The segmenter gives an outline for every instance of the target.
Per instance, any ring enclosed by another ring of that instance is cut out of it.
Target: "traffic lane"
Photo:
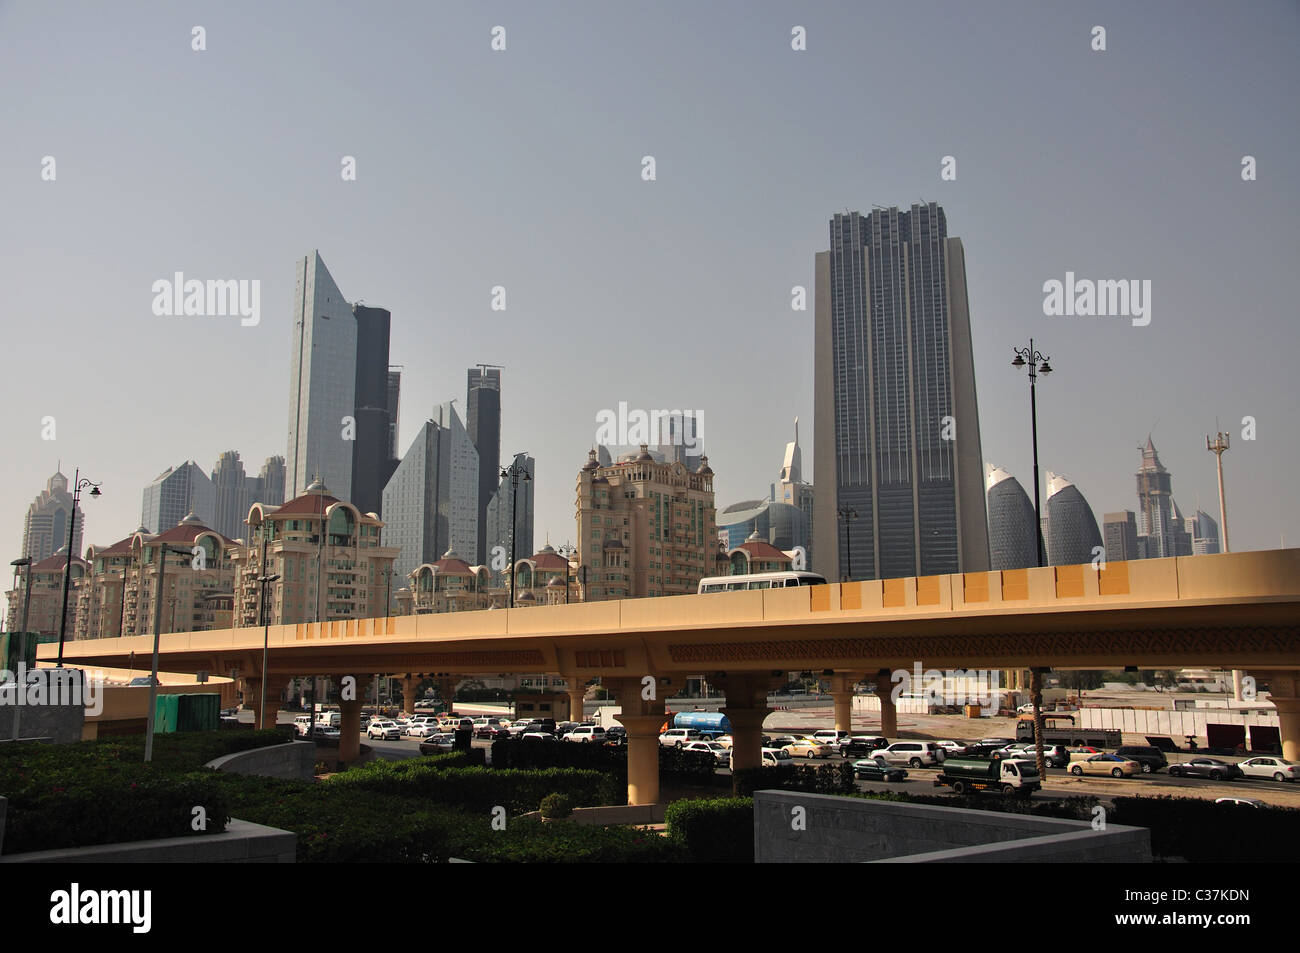
[[[1300,788],[1295,783],[1245,780],[1215,782],[1205,779],[1171,777],[1159,772],[1120,779],[1096,776],[1074,776],[1061,769],[1049,769],[1041,789],[1032,796],[1036,799],[1061,799],[1071,797],[1162,796],[1193,797],[1210,800],[1224,796],[1251,797],[1277,807],[1300,807]],[[933,783],[941,770],[936,767],[913,768],[903,765],[893,765],[909,771],[908,777],[900,782],[857,781],[859,790],[898,791],[955,796],[948,786],[937,786]]]

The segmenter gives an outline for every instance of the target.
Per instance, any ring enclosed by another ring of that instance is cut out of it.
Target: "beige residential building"
[[[233,625],[252,626],[259,625],[259,578],[265,571],[280,578],[266,585],[267,618],[272,625],[384,616],[389,613],[385,605],[386,594],[402,582],[391,575],[399,549],[380,545],[383,521],[332,495],[321,481],[316,480],[299,496],[278,507],[259,503],[252,506],[246,519],[248,545],[234,549],[234,586]]]
[[[488,566],[471,566],[456,553],[450,550],[438,561],[421,565],[408,576],[408,585],[396,594],[399,615],[436,613],[506,608],[511,600],[509,575],[493,573]],[[538,552],[515,563],[515,606],[520,607],[563,604],[583,601],[575,559],[566,557],[548,544]]]
[[[31,567],[32,577],[30,604],[27,621],[27,630],[48,637],[58,637],[63,605],[63,590],[67,561],[62,550],[55,554],[37,562]],[[26,579],[19,571],[13,589],[6,593],[9,609],[6,631],[17,631],[22,624]],[[73,556],[67,620],[69,641],[74,637],[76,604],[79,590],[86,571],[86,561]]]
[[[628,461],[602,467],[593,449],[577,480],[576,516],[578,533],[577,576],[585,601],[695,593],[700,579],[715,572],[718,538],[711,467],[703,456],[699,471],[691,471],[681,462],[657,463],[643,444],[638,455]]]

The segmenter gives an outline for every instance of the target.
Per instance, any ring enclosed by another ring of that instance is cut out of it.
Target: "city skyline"
[[[287,263],[318,246],[349,289],[365,289],[393,313],[391,363],[405,367],[399,447],[407,447],[440,394],[458,393],[465,368],[486,359],[509,368],[501,407],[503,457],[525,447],[541,463],[535,534],[559,544],[573,535],[573,486],[604,408],[629,405],[702,409],[720,510],[767,485],[790,418],[813,421],[812,311],[791,311],[791,287],[813,288],[812,254],[824,247],[825,219],[839,209],[939,201],[964,243],[984,460],[1030,474],[1026,382],[1006,365],[1031,335],[1057,370],[1039,389],[1040,456],[1086,488],[1095,514],[1134,508],[1132,451],[1152,432],[1186,510],[1217,512],[1214,466],[1203,436],[1224,428],[1234,439],[1224,461],[1234,551],[1300,540],[1300,516],[1277,506],[1299,462],[1286,359],[1300,349],[1283,277],[1295,252],[1297,111],[1276,71],[1294,76],[1295,13],[1281,4],[1235,20],[1202,3],[1179,9],[1191,39],[1174,42],[1161,16],[1102,4],[1096,15],[1121,42],[1102,55],[1087,51],[1087,23],[1058,11],[1032,11],[1012,30],[973,11],[841,13],[842,25],[808,12],[809,51],[790,52],[788,14],[768,4],[736,23],[726,7],[700,14],[686,37],[664,20],[617,10],[604,29],[636,30],[646,41],[624,64],[576,19],[504,6],[513,44],[498,60],[459,48],[439,70],[480,80],[490,116],[436,97],[452,137],[400,132],[363,108],[345,80],[322,76],[308,115],[364,118],[354,134],[314,133],[248,176],[228,170],[206,140],[149,151],[137,118],[110,130],[84,105],[38,88],[30,115],[14,116],[15,139],[34,148],[2,158],[5,206],[32,227],[0,244],[15,269],[15,312],[50,315],[44,322],[13,322],[15,349],[32,351],[53,325],[68,337],[67,372],[80,388],[50,389],[40,362],[20,362],[11,378],[22,412],[8,416],[2,433],[12,456],[0,486],[16,549],[24,510],[58,464],[103,484],[103,498],[82,504],[85,544],[107,545],[134,531],[139,489],[178,460],[210,461],[234,446],[250,461],[284,453],[284,378],[294,290]],[[0,74],[11,81],[44,63],[91,87],[138,92],[150,112],[183,108],[245,116],[252,143],[284,132],[258,100],[295,95],[306,54],[382,36],[344,8],[309,26],[282,12],[214,11],[207,28],[224,41],[197,55],[172,35],[176,25],[142,20],[126,55],[108,65],[80,33],[63,48],[11,40],[45,33],[30,24],[67,17],[111,25],[112,14],[91,9],[68,13],[2,8]],[[917,81],[894,110],[869,105],[847,143],[808,154],[807,137],[826,116],[812,101],[906,58],[894,49],[868,70],[843,59],[863,35],[905,36],[931,34],[946,67]],[[179,270],[204,279],[235,277],[262,281],[260,324],[219,317],[163,318],[149,315],[150,282]],[[1152,323],[1043,315],[1043,282],[1068,274],[1152,280]],[[988,56],[1009,41],[1057,71],[1041,90],[1018,88],[1014,71]],[[161,220],[183,181],[188,214],[212,226],[184,236],[106,224]],[[358,81],[367,94],[390,95],[420,47],[384,34],[395,66]],[[671,47],[682,71],[663,91],[637,91],[658,50]],[[209,84],[195,68],[230,70],[235,52],[252,71],[248,88]],[[1253,51],[1231,76],[1208,78],[1195,65],[1224,51]],[[1158,76],[1178,101],[1133,93],[1137,76]],[[477,18],[447,12],[446,30],[487,37]],[[736,350],[740,330],[779,338],[780,348]],[[428,198],[408,151],[449,187]],[[776,75],[753,92],[715,68],[715,54],[734,75]],[[680,113],[677,84],[702,91],[701,112]],[[729,103],[734,126],[722,137],[704,119]],[[42,182],[35,171],[46,152],[60,160],[58,181]],[[1018,130],[1016,114],[1074,118]],[[553,72],[541,90],[525,89],[542,57]],[[553,144],[552,124],[573,133],[581,153]],[[658,158],[657,181],[641,180],[639,161],[650,152]],[[1241,181],[1240,158],[1258,156],[1260,180]],[[357,181],[339,180],[338,160],[357,156]],[[954,154],[960,171],[954,182],[940,179],[941,158]],[[554,56],[577,43],[591,54],[575,65]],[[881,152],[860,148],[879,129],[894,146]],[[588,128],[593,104],[621,120]],[[344,224],[374,239],[354,244],[339,237]],[[494,313],[491,290],[500,284],[510,303]],[[526,157],[510,146],[522,137],[540,146]],[[45,416],[57,421],[57,439],[41,439]],[[741,222],[725,240],[709,222]],[[1073,128],[1094,130],[1079,155]],[[402,149],[366,150],[399,134]],[[304,29],[312,43],[280,45]],[[65,247],[59,266],[40,249]],[[518,226],[495,239],[508,213]]]

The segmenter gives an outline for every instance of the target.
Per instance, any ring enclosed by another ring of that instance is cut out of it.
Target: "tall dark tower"
[[[854,578],[864,579],[988,570],[988,532],[963,248],[960,239],[947,237],[945,212],[935,203],[912,205],[910,211],[876,208],[868,216],[855,212],[836,214],[830,222],[830,249],[816,255],[815,328],[815,468],[814,538],[819,540],[817,571],[839,580],[851,563]]]
[[[468,370],[466,428],[479,456],[478,550],[474,555],[477,565],[486,563],[487,523],[488,506],[497,489],[500,466],[501,366],[480,364]]]
[[[352,308],[356,323],[355,410],[356,429],[353,448],[351,500],[362,513],[381,513],[383,490],[393,469],[390,450],[389,355],[391,315],[388,310],[357,304]]]

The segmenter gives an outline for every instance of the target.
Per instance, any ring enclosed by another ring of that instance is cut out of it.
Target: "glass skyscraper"
[[[1077,487],[1068,480],[1049,471],[1047,475],[1047,498],[1044,506],[1048,565],[1090,564],[1097,554],[1094,550],[1102,546],[1101,534],[1091,508]]]
[[[352,311],[316,250],[297,263],[290,371],[289,418],[286,460],[286,499],[299,497],[316,477],[323,481],[340,500],[352,501],[352,465],[354,440],[345,439],[345,418],[354,417],[357,350],[357,324]]]
[[[1039,535],[1036,525],[1034,506],[1019,481],[1004,469],[988,464],[986,477],[989,536],[990,570],[1005,570],[1038,566]]]
[[[478,551],[461,554],[470,562],[481,565],[487,561],[486,549],[488,538],[488,506],[498,488],[500,465],[501,383],[501,368],[488,365],[479,365],[468,370],[467,381],[466,427],[479,456],[478,507]]]
[[[835,214],[830,223],[830,249],[816,255],[815,328],[815,471],[819,488],[814,505],[814,538],[820,541],[815,569],[831,579],[842,578],[851,562],[853,578],[883,578],[989,569],[989,546],[963,248],[960,239],[948,237],[944,211],[934,202],[901,210],[894,208]],[[850,520],[839,515],[848,509],[856,516]]]

